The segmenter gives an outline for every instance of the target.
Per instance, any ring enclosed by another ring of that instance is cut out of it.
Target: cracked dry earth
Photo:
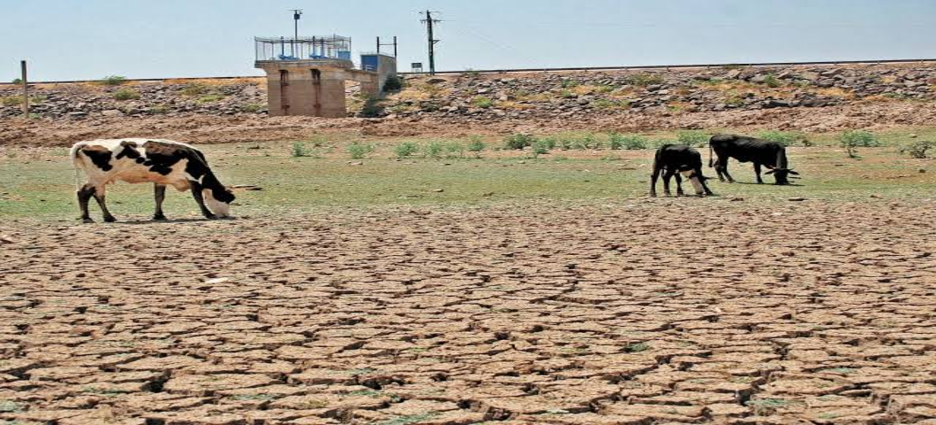
[[[2,225],[0,251],[0,420],[22,424],[463,424],[489,422],[508,424],[801,423],[936,423],[936,235],[933,202],[855,203],[814,201],[775,204],[679,199],[616,205],[533,205],[437,211],[401,209],[207,222]]]

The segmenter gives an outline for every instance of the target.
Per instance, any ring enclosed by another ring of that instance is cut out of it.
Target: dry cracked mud
[[[936,233],[933,201],[852,203],[813,201],[773,205],[682,199],[599,205],[531,205],[454,210],[386,209],[290,217],[263,216],[226,221],[131,222],[114,224],[4,223],[0,230],[0,420],[23,424],[385,424],[638,424],[675,423],[789,424],[936,423]]]

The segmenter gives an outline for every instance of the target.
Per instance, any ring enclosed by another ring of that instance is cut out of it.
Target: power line
[[[420,12],[421,15],[425,15],[425,19],[420,20],[422,23],[426,24],[427,28],[428,39],[429,71],[430,75],[435,75],[435,44],[439,43],[442,40],[435,39],[434,34],[434,25],[441,22],[441,20],[437,20],[432,18],[433,11],[428,10],[424,12]]]

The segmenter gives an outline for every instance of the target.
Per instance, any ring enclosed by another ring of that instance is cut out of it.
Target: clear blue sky
[[[261,75],[253,66],[253,35],[287,35],[292,33],[291,7],[305,10],[299,33],[309,35],[336,33],[353,37],[355,52],[374,49],[374,36],[399,36],[401,69],[408,70],[412,61],[426,62],[426,36],[417,11],[428,9],[439,11],[438,70],[540,67],[868,59],[936,57],[936,0],[398,0],[308,1],[304,0],[3,0],[0,51],[0,80],[8,82],[19,75],[19,59],[29,59],[32,80],[94,79],[113,74],[134,78],[200,76]]]

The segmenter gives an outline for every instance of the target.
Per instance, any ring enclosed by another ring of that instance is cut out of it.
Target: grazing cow
[[[784,146],[779,143],[749,137],[733,135],[715,135],[710,140],[710,158],[709,167],[714,167],[720,180],[724,182],[726,177],[731,184],[735,181],[730,175],[727,168],[729,158],[734,158],[741,162],[753,162],[758,184],[764,184],[761,175],[761,167],[764,166],[771,170],[765,174],[773,174],[777,185],[786,185],[790,184],[788,175],[800,175],[788,167],[788,164]]]
[[[182,192],[191,189],[194,198],[206,218],[228,217],[230,204],[235,198],[232,192],[221,184],[209,167],[205,156],[197,149],[187,144],[166,140],[138,139],[117,139],[113,140],[98,140],[76,143],[69,152],[75,168],[84,171],[88,179],[86,183],[78,189],[77,194],[83,222],[92,222],[88,209],[89,200],[93,196],[99,204],[106,222],[116,221],[107,208],[105,202],[105,186],[116,181],[132,183],[154,182],[156,207],[153,220],[166,220],[162,208],[167,184]]]
[[[682,196],[684,193],[681,185],[682,179],[677,172],[686,177],[693,185],[698,196],[713,195],[705,183],[706,178],[702,173],[702,158],[698,151],[686,145],[678,145],[666,144],[659,148],[654,158],[650,195],[656,198],[656,182],[662,171],[664,187],[666,196],[671,196],[669,183],[672,176],[676,175],[677,191],[677,196]]]

